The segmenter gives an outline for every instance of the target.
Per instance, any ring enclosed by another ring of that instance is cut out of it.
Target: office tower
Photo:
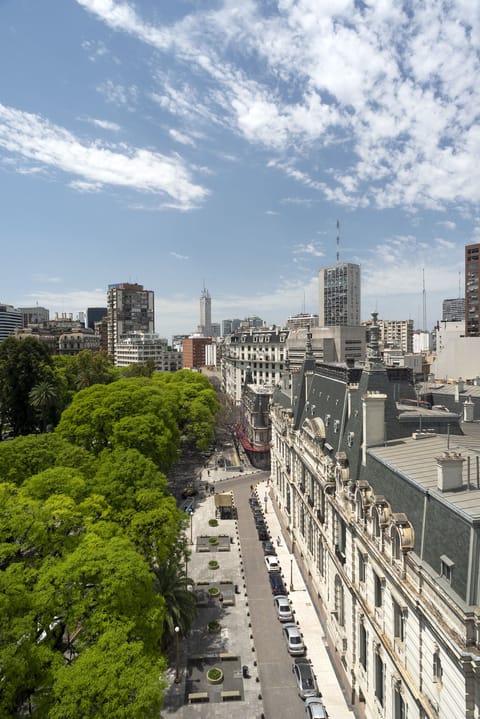
[[[95,329],[95,323],[102,321],[107,314],[107,307],[88,307],[86,313],[86,326],[91,329]]]
[[[200,321],[199,330],[205,337],[210,337],[212,333],[211,312],[211,299],[210,295],[208,291],[204,286],[201,294],[200,301]]]
[[[153,334],[155,330],[154,323],[154,292],[145,290],[143,285],[126,283],[109,285],[107,299],[108,335],[108,353],[114,357],[117,343],[121,336],[138,332],[144,332],[148,334]]]
[[[32,307],[21,307],[17,308],[19,312],[21,312],[23,316],[23,327],[27,327],[30,325],[38,325],[49,321],[49,310],[43,307],[38,306]]]
[[[20,329],[23,325],[23,316],[20,310],[14,308],[12,305],[0,304],[0,342],[9,336],[14,335],[16,329]]]
[[[454,322],[463,321],[465,318],[465,298],[458,297],[453,299],[444,299],[442,305],[442,321],[450,321]]]
[[[474,244],[465,246],[465,336],[470,337],[476,337],[480,336],[480,319],[479,315],[480,309],[480,289],[479,285],[480,279],[480,244]]]
[[[339,263],[333,266],[322,268],[319,272],[319,326],[335,326],[339,325],[356,326],[360,325],[360,298],[361,294],[360,279],[360,266],[352,263]]]

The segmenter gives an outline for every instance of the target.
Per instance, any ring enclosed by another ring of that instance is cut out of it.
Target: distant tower
[[[204,284],[204,286],[200,298],[200,322],[199,329],[206,338],[212,336],[211,307],[211,298],[209,293]]]
[[[319,274],[319,326],[323,327],[343,325],[350,326],[360,326],[360,266],[352,263],[343,263],[339,262],[340,224],[337,219],[336,230],[336,265],[320,269]]]

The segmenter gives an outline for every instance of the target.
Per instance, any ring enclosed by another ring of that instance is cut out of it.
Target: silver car
[[[328,719],[328,714],[321,698],[319,697],[312,697],[305,700],[305,712],[307,719]]]
[[[287,596],[283,595],[276,595],[274,598],[274,606],[276,611],[277,617],[280,622],[293,622],[293,613]]]
[[[296,657],[292,665],[292,671],[295,677],[298,689],[299,696],[303,699],[311,697],[319,697],[320,695],[311,663],[306,657]]]
[[[283,633],[286,643],[288,652],[292,655],[305,655],[305,647],[302,636],[299,629],[295,623],[288,623],[283,626]]]

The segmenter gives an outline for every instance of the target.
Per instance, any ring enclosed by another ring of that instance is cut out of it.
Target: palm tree
[[[188,588],[189,581],[186,575],[184,565],[174,556],[166,563],[154,568],[156,590],[164,598],[166,606],[166,615],[163,628],[162,645],[168,646],[175,636],[175,626],[179,626],[181,636],[186,636],[190,629],[196,616],[197,612],[195,595]]]
[[[49,415],[52,409],[56,406],[58,398],[57,389],[54,384],[53,384],[47,380],[42,380],[30,390],[29,395],[30,404],[38,414],[40,416],[42,424],[42,431],[45,432]]]

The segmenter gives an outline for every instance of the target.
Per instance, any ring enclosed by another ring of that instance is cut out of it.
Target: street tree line
[[[178,458],[182,442],[193,443],[202,451],[213,441],[218,405],[214,389],[203,375],[182,369],[178,373],[115,379],[74,391],[53,432],[25,434],[0,444],[0,717],[31,716],[52,719],[79,719],[90,717],[159,717],[165,685],[163,675],[175,625],[185,636],[195,616],[195,602],[185,575],[185,514],[179,511],[167,485],[166,474]]]

